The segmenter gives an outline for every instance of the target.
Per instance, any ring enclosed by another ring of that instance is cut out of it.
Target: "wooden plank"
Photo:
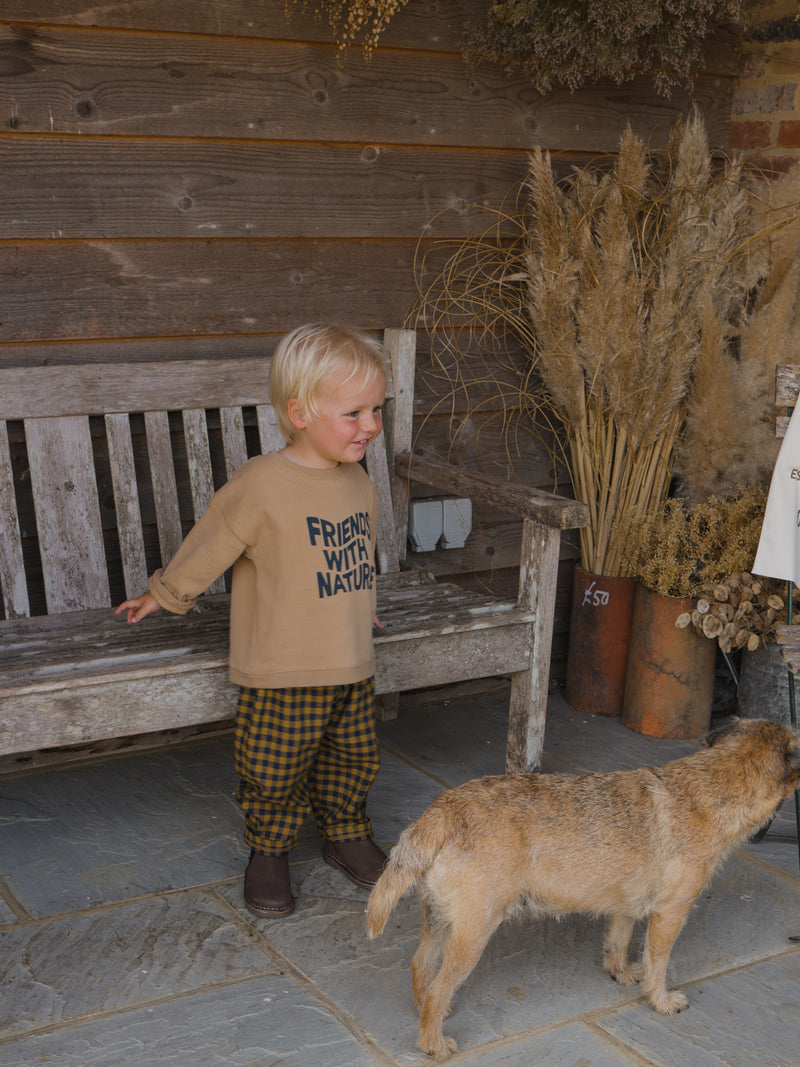
[[[223,406],[219,407],[220,420],[226,473],[227,479],[248,459],[244,427],[242,408],[238,406]]]
[[[138,364],[94,364],[90,366],[0,367],[0,418],[44,417],[89,414],[125,413],[159,410],[180,410],[186,407],[221,407],[227,403],[253,406],[267,401],[269,390],[269,361],[257,359],[231,359],[149,363],[144,368]]]
[[[174,32],[178,26],[182,32],[194,34],[332,42],[332,32],[327,17],[297,2],[291,9],[280,3],[254,3],[250,0],[227,0],[223,3],[194,3],[187,5],[185,0],[162,0],[157,4],[148,3],[131,5],[130,0],[105,0],[101,6],[94,0],[47,0],[41,3],[41,11],[29,0],[0,0],[0,15],[5,21],[22,20],[24,24],[38,23],[123,29]],[[484,10],[483,0],[438,0],[435,4],[410,3],[398,11],[389,24],[382,38],[382,47],[413,42],[414,47],[457,52],[466,21]],[[349,51],[345,57],[351,63],[364,61],[358,48]]]
[[[2,589],[3,605],[6,620],[30,615],[30,607],[23,558],[21,538],[7,428],[4,421],[0,421],[0,585]]]
[[[377,522],[376,539],[378,568],[381,573],[385,573],[399,570],[399,549],[393,515],[389,467],[386,452],[386,435],[382,433],[368,445],[366,456],[367,470],[375,488],[377,499]]]
[[[800,390],[800,365],[784,364],[776,365],[775,396],[776,405],[795,406]]]
[[[0,285],[3,291],[3,315],[0,324],[0,341],[94,337],[151,337],[192,332],[209,335],[285,332],[306,321],[336,321],[346,308],[348,320],[361,328],[380,329],[387,323],[402,322],[414,294],[413,265],[416,246],[414,241],[170,241],[127,241],[7,243],[0,246]],[[42,286],[41,278],[59,279],[57,284]]]
[[[280,335],[256,334],[252,336],[197,337],[158,337],[154,338],[118,337],[103,339],[86,338],[72,339],[56,342],[38,339],[17,344],[13,342],[2,345],[2,367],[55,367],[104,364],[108,365],[154,363],[169,361],[173,366],[175,362],[204,361],[211,359],[230,360],[240,358],[269,360]]]
[[[108,414],[105,418],[118,535],[127,597],[140,596],[147,588],[148,571],[146,561],[138,487],[136,476],[129,418],[127,414]]]
[[[183,413],[184,436],[186,444],[189,470],[190,485],[195,522],[206,512],[214,491],[213,474],[205,411],[201,409],[187,409]],[[211,593],[225,593],[224,577],[220,576],[207,590]]]
[[[534,92],[526,75],[486,63],[469,72],[461,56],[436,52],[417,52],[411,70],[408,52],[378,49],[370,62],[345,66],[336,48],[273,41],[93,31],[89,30],[0,26],[0,53],[9,69],[21,71],[11,84],[0,85],[0,105],[21,133],[108,134],[127,136],[447,145],[528,150],[539,144],[549,149],[614,152],[627,125],[649,142],[654,130],[666,130],[695,103],[703,115],[712,148],[726,149],[729,143],[730,93],[715,77],[699,76],[692,92],[676,87],[669,98],[656,94],[648,78],[635,79],[622,91],[612,83],[588,86],[575,94],[563,89],[544,95]]]
[[[285,442],[283,437],[278,429],[273,408],[269,405],[258,405],[256,409],[261,450],[262,454],[272,451],[278,451],[284,447]]]
[[[485,207],[499,207],[514,185],[527,176],[528,151],[493,152],[446,149],[435,151],[382,144],[191,142],[156,139],[66,138],[17,135],[0,139],[0,162],[6,194],[0,200],[0,231],[5,239],[158,238],[296,238],[300,237],[377,238],[389,235],[414,239],[424,230],[429,237],[466,238],[489,223]],[[583,155],[572,155],[569,163],[583,161]]]
[[[580,502],[479,474],[427,457],[403,454],[395,459],[398,473],[462,496],[562,529],[572,529],[584,526],[588,521],[587,507]]]
[[[523,531],[518,602],[519,607],[533,612],[531,657],[527,669],[513,675],[510,695],[509,728],[506,761],[506,773],[528,773],[540,769],[543,749],[558,569],[560,530],[526,519]]]
[[[777,364],[775,375],[775,399],[778,410],[775,423],[775,437],[782,440],[787,432],[791,412],[796,404],[800,390],[800,365]]]
[[[88,418],[75,416],[67,419],[27,419],[25,425],[32,490],[36,514],[39,546],[48,610],[51,614],[107,606],[111,604],[104,549],[100,512]]]
[[[395,388],[394,402],[392,406],[391,433],[388,451],[391,476],[391,488],[393,503],[393,517],[400,559],[406,559],[409,494],[408,478],[396,476],[393,457],[403,452],[410,452],[412,447],[416,357],[416,331],[387,328],[384,332],[384,346],[390,358]]]
[[[250,0],[225,0],[224,4],[186,4],[185,0],[164,0],[157,4],[131,4],[129,0],[105,0],[101,6],[94,0],[48,0],[37,10],[30,0],[0,0],[0,17],[7,21],[20,20],[25,24],[39,23],[172,32],[179,26],[183,33],[328,42],[333,39],[329,20],[317,10],[298,2],[289,7],[278,3],[254,3]],[[395,47],[460,52],[465,24],[486,11],[485,0],[439,0],[435,3],[406,3],[391,19],[380,38],[380,49]],[[706,44],[706,70],[735,76],[738,72],[737,57],[738,39],[734,33],[720,32]],[[343,54],[350,67],[366,60],[356,46]]]
[[[177,496],[177,490],[173,456],[170,437],[168,414],[164,411],[145,412],[145,421],[149,461],[162,563],[166,565],[173,557],[182,541],[182,531]]]

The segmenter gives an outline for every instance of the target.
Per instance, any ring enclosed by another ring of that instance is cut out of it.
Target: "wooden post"
[[[560,530],[525,518],[522,539],[518,607],[535,611],[530,664],[528,669],[512,676],[509,715],[509,728],[506,767],[507,773],[527,772],[539,770],[542,757],[548,693],[548,685],[560,542]]]

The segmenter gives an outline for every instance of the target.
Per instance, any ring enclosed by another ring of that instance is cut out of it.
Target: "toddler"
[[[386,382],[378,343],[355,329],[339,326],[305,325],[288,334],[275,351],[270,376],[270,394],[285,448],[247,461],[216,494],[167,567],[150,576],[148,592],[117,607],[134,624],[161,607],[178,614],[191,610],[197,596],[232,565],[229,674],[240,687],[234,734],[235,763],[240,780],[236,796],[245,814],[245,842],[252,848],[243,886],[246,907],[258,916],[285,916],[294,909],[287,859],[306,814],[312,811],[324,841],[323,858],[360,887],[373,887],[387,858],[373,840],[365,802],[380,765],[374,723],[374,656],[376,495],[361,462],[369,444],[380,432]]]

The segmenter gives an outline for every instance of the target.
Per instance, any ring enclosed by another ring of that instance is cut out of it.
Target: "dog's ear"
[[[726,724],[715,729],[706,734],[701,742],[707,747],[711,747],[723,738],[734,731],[741,721],[739,717],[732,717]]]

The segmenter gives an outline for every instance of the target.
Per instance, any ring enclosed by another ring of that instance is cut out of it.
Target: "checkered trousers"
[[[240,692],[235,725],[234,750],[236,769],[240,776],[237,798],[245,814],[245,843],[265,854],[281,854],[294,847],[302,821],[311,810],[324,839],[342,842],[371,837],[371,827],[366,812],[366,796],[379,770],[379,755],[374,723],[374,678],[350,685],[266,690],[243,687]]]

